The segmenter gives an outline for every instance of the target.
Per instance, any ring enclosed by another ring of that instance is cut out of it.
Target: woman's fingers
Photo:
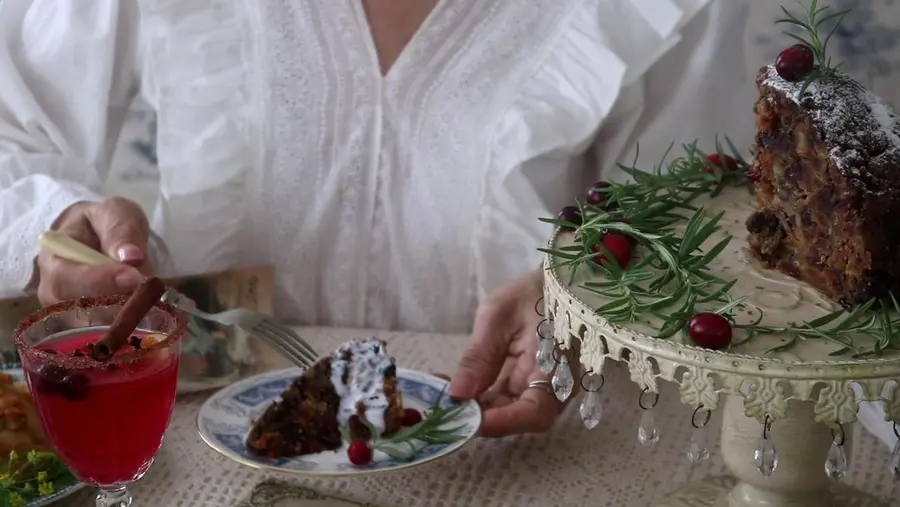
[[[120,263],[101,266],[84,265],[66,260],[45,251],[40,252],[37,261],[39,277],[38,296],[42,304],[47,305],[61,301],[87,296],[96,296],[132,291],[145,276],[152,273],[152,267],[146,261],[146,251],[148,232],[147,219],[137,204],[122,198],[111,198],[99,203],[83,202],[74,204],[67,209],[54,221],[53,229],[89,247],[103,252]]]
[[[449,389],[449,395],[455,399],[467,400],[475,398],[484,392],[494,384],[500,374],[508,355],[511,332],[508,328],[509,322],[508,312],[504,309],[504,305],[490,303],[481,306],[476,314],[473,331],[473,342],[459,361],[457,370],[452,379]]]
[[[484,408],[482,425],[479,431],[479,436],[490,437],[501,437],[515,434],[528,433],[540,433],[548,431],[553,425],[561,409],[562,405],[552,392],[542,388],[532,387],[524,390],[518,398],[507,404],[493,403],[487,404]],[[530,380],[546,380],[546,376],[538,372],[530,377]]]
[[[123,264],[114,264],[103,266],[92,266],[75,263],[47,253],[41,253],[38,258],[38,264],[41,274],[41,279],[38,289],[38,296],[41,302],[45,306],[66,300],[75,299],[86,296],[97,296],[113,294],[131,291],[141,282],[143,276],[136,268]]]

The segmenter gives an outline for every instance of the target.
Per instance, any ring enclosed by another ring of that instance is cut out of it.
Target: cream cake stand
[[[570,285],[570,274],[566,268],[554,268],[551,255],[545,259],[544,305],[553,335],[544,337],[563,350],[579,344],[582,371],[560,372],[560,367],[571,370],[564,360],[555,365],[554,389],[565,392],[581,379],[586,390],[597,384],[607,359],[627,362],[632,381],[644,389],[640,405],[652,415],[660,380],[679,384],[681,402],[694,407],[694,427],[704,427],[710,413],[722,408],[721,452],[724,462],[733,476],[711,477],[689,485],[663,499],[659,507],[826,507],[887,507],[873,497],[840,484],[848,465],[851,423],[856,421],[860,401],[884,401],[888,421],[900,421],[900,353],[894,352],[870,360],[828,356],[839,346],[823,340],[805,340],[783,352],[765,353],[786,341],[782,335],[757,336],[726,353],[695,347],[682,334],[665,340],[650,337],[653,329],[639,324],[624,326],[613,324],[593,312],[607,300],[581,287],[587,278],[580,273]],[[761,267],[747,252],[744,220],[752,210],[752,199],[745,189],[732,189],[705,204],[711,215],[725,210],[720,236],[731,233],[733,240],[709,268],[720,276],[739,280],[730,294],[748,296],[747,307],[737,322],[752,320],[754,312],[763,311],[766,326],[808,321],[836,308],[811,287]],[[651,446],[660,436],[655,427],[638,428],[640,443]],[[550,249],[574,243],[573,232],[557,232],[550,241]],[[653,426],[653,417],[643,417],[641,426]]]

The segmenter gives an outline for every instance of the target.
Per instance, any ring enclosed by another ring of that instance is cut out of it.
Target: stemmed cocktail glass
[[[81,482],[97,486],[100,490],[95,504],[99,506],[128,506],[132,502],[126,486],[142,477],[149,468],[161,444],[174,407],[181,343],[185,328],[185,314],[163,303],[156,303],[143,318],[127,343],[105,362],[97,361],[91,357],[91,348],[106,332],[127,301],[124,295],[102,298],[86,298],[49,307],[24,320],[15,332],[14,339],[20,354],[25,375],[44,429],[58,456]]]

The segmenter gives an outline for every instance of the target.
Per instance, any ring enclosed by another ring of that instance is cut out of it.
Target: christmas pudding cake
[[[755,160],[749,174],[755,186],[757,211],[746,221],[751,247],[756,256],[767,265],[809,284],[834,301],[847,307],[886,297],[900,285],[900,120],[891,107],[849,76],[834,69],[810,82],[807,75],[813,72],[814,52],[805,46],[796,46],[785,51],[776,64],[762,68],[757,79],[760,96],[756,106],[757,127]]]
[[[589,430],[599,425],[599,393],[609,360],[627,362],[632,380],[643,388],[638,401],[644,411],[637,434],[644,446],[659,440],[651,410],[658,399],[661,379],[679,383],[682,402],[693,405],[694,416],[721,402],[722,393],[744,399],[744,415],[758,419],[764,434],[754,453],[755,467],[766,476],[774,472],[778,457],[765,436],[774,418],[799,420],[794,429],[824,423],[841,430],[859,418],[869,430],[894,447],[892,463],[900,465],[900,445],[895,438],[898,416],[886,387],[894,383],[888,372],[900,362],[900,140],[900,120],[890,107],[859,83],[830,65],[823,43],[831,36],[818,30],[843,16],[813,2],[802,15],[785,11],[785,25],[806,30],[806,44],[790,46],[758,73],[757,128],[750,165],[740,155],[747,151],[726,138],[693,142],[672,150],[665,159],[619,166],[627,176],[626,182],[599,181],[574,203],[546,221],[556,226],[545,250],[543,298],[536,305],[545,318],[537,328],[536,364],[565,399],[580,385],[585,392],[580,407],[581,420]],[[825,470],[834,480],[846,471],[840,441],[832,432]],[[561,347],[577,353],[581,374],[559,358]],[[807,403],[808,413],[768,409],[786,403]],[[826,410],[840,400],[852,401],[850,410]],[[688,455],[693,462],[705,459],[693,443]],[[737,426],[727,425],[729,442]],[[691,419],[696,429],[707,423]]]
[[[395,362],[388,354],[384,342],[375,338],[347,342],[336,349],[330,356],[323,358],[308,369],[283,392],[279,400],[270,405],[253,425],[247,440],[248,448],[258,454],[274,458],[311,454],[341,448],[345,433],[352,441],[369,439],[393,434],[403,426],[404,412],[401,394],[398,390]]]
[[[696,143],[683,146],[683,152],[648,170],[621,165],[628,182],[598,181],[577,205],[565,207],[551,222],[559,228],[550,243],[547,275],[564,283],[613,328],[661,339],[682,338],[702,348],[824,361],[843,354],[862,357],[900,348],[900,243],[900,119],[889,105],[830,63],[824,43],[831,36],[818,32],[820,27],[845,15],[813,4],[800,16],[786,11],[785,25],[806,29],[806,43],[785,48],[773,65],[763,66],[758,75],[757,128],[752,164],[743,161],[740,150],[727,139],[718,139],[714,150],[702,151]],[[552,368],[552,353],[542,350],[547,368]],[[871,310],[884,303],[875,324]]]

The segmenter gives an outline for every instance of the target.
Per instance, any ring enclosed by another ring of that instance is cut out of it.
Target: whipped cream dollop
[[[341,399],[338,415],[338,421],[341,427],[346,427],[351,416],[359,413],[362,406],[362,416],[381,434],[385,429],[385,410],[389,406],[384,391],[385,374],[395,368],[393,359],[387,354],[385,343],[375,337],[367,339],[350,341],[341,345],[332,353],[331,374],[331,381],[336,392]]]

